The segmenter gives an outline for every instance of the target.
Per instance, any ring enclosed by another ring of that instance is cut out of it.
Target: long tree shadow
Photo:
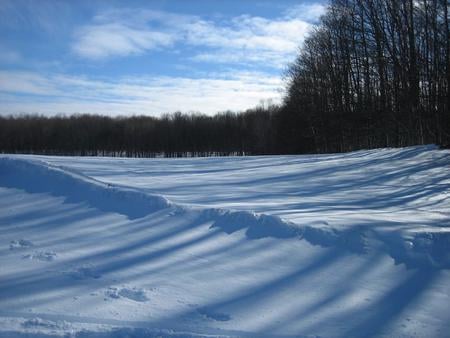
[[[363,278],[374,269],[375,269],[378,263],[384,256],[380,253],[376,253],[370,260],[370,265],[365,260],[359,263],[359,266],[354,267],[351,271],[348,271],[336,281],[332,290],[320,294],[315,301],[308,305],[302,307],[296,311],[291,311],[280,316],[278,321],[272,321],[261,327],[260,332],[276,332],[283,328],[292,325],[303,326],[298,324],[306,323],[309,319],[319,315],[321,311],[325,310],[341,301],[345,301],[345,298],[355,291],[355,286],[359,280]],[[302,332],[302,334],[314,334],[314,332],[310,331],[308,332]],[[352,279],[348,279],[350,275]]]
[[[104,239],[119,244],[92,253],[65,260],[63,264],[54,263],[51,268],[59,270],[67,266],[80,266],[91,261],[96,261],[95,271],[87,273],[88,280],[75,279],[70,272],[62,276],[56,273],[37,274],[36,270],[4,276],[0,281],[0,300],[11,301],[19,294],[27,299],[20,303],[19,307],[36,306],[58,301],[65,297],[90,289],[109,286],[113,276],[135,268],[139,268],[123,280],[130,281],[152,276],[159,269],[165,273],[184,274],[193,269],[197,272],[206,272],[219,262],[219,258],[232,252],[246,256],[258,255],[262,250],[272,248],[261,245],[240,250],[235,249],[248,241],[257,241],[267,237],[277,237],[266,234],[260,236],[242,235],[240,240],[231,242],[219,248],[210,248],[216,237],[225,235],[216,229],[206,229],[211,220],[193,212],[191,216],[179,215],[180,222],[165,229],[165,216],[171,216],[170,208],[162,209],[152,222],[147,209],[144,217],[139,213],[128,213],[115,205],[103,209],[102,204],[87,200],[90,209],[78,212],[76,206],[67,202],[84,203],[84,195],[75,194],[73,199],[66,199],[66,209],[54,211],[54,218],[47,218],[45,214],[37,211],[30,212],[23,208],[23,213],[2,217],[2,221],[23,223],[23,229],[41,228],[42,232],[48,233],[61,222],[61,228],[72,225],[81,218],[91,218],[90,227],[102,226],[103,219],[97,210],[122,213],[128,220],[118,222],[113,234],[105,234]],[[350,254],[337,246],[317,242],[325,248],[309,262],[302,266],[283,273],[277,272],[272,278],[259,281],[228,293],[219,300],[208,302],[190,310],[170,315],[163,321],[153,321],[151,325],[167,325],[181,318],[191,318],[197,316],[216,317],[216,321],[234,319],[226,313],[242,313],[269,301],[289,289],[293,289],[313,275],[325,270],[329,271]],[[430,288],[439,273],[438,269],[423,267],[407,271],[410,275],[389,289],[377,299],[362,309],[356,307],[304,325],[302,334],[316,334],[328,321],[345,323],[344,331],[335,334],[341,337],[367,337],[385,334],[408,307],[415,302]],[[300,321],[310,320],[324,309],[343,300],[353,292],[357,283],[344,284],[346,276],[341,276],[335,289],[323,294],[310,304],[281,319],[279,323],[269,322],[259,328],[261,335],[272,332],[277,332]],[[368,275],[384,255],[379,251],[367,265],[361,264],[350,270],[356,281]],[[205,245],[206,249],[201,252],[200,258],[211,258],[204,263],[186,266],[192,259],[186,252]],[[40,186],[26,191],[34,194],[45,192],[64,197],[64,190],[49,191],[48,187]],[[5,184],[14,188],[26,186],[29,182],[7,181],[0,179],[0,185]],[[134,234],[133,240],[121,244],[121,239]],[[435,191],[437,182],[431,182],[430,191]],[[147,225],[158,231],[146,233]],[[54,240],[49,239],[41,245],[52,245]],[[77,235],[67,234],[67,239],[75,239]],[[152,266],[155,261],[163,261],[158,267]],[[35,219],[32,225],[25,223],[30,218]],[[448,328],[448,324],[442,323],[442,330]],[[448,189],[448,184],[444,182],[441,188]],[[175,259],[169,261],[168,257],[178,255]],[[4,228],[12,229],[5,223]],[[183,237],[191,232],[196,234]],[[244,226],[235,230],[244,230]],[[415,188],[407,193],[415,192]],[[94,247],[95,242],[88,245]]]
[[[423,293],[427,290],[434,280],[437,274],[438,270],[430,269],[417,269],[410,276],[386,293],[376,301],[369,305],[366,309],[362,310],[365,314],[363,319],[359,321],[352,321],[353,325],[340,335],[342,337],[373,337],[383,333],[383,331],[388,330],[390,325],[396,320],[409,305],[417,301]],[[355,313],[347,313],[344,318],[337,319],[344,320],[348,318],[356,318]],[[361,314],[361,309],[357,311]],[[390,332],[384,332],[386,335]]]

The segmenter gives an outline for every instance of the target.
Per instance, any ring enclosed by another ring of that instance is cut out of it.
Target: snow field
[[[151,160],[3,156],[0,162],[0,336],[8,337],[69,335],[83,337],[166,336],[171,337],[218,336],[258,337],[307,336],[343,337],[374,336],[415,336],[446,337],[450,331],[449,214],[449,153],[429,147],[369,151],[338,155],[209,159]]]

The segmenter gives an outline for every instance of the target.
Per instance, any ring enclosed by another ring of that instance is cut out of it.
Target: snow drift
[[[170,202],[162,196],[150,195],[130,188],[124,187],[114,186],[110,184],[100,182],[67,168],[51,166],[39,161],[28,161],[20,159],[6,158],[0,158],[0,185],[6,187],[19,188],[31,193],[46,192],[50,193],[56,196],[61,196],[65,198],[67,202],[84,202],[95,208],[105,211],[114,212],[125,215],[131,219],[142,217],[150,213],[170,206]]]
[[[349,251],[362,254],[374,246],[383,249],[393,257],[397,263],[404,263],[408,266],[431,266],[439,268],[450,268],[450,224],[443,224],[441,228],[423,228],[413,231],[377,228],[370,226],[359,225],[348,228],[336,228],[325,221],[318,221],[302,224],[282,219],[278,216],[248,211],[231,210],[216,208],[205,208],[201,214],[202,220],[212,222],[212,228],[218,228],[227,233],[231,233],[244,229],[248,239],[257,239],[266,237],[306,239],[311,244],[327,247],[338,246]],[[57,196],[64,196],[67,202],[84,202],[97,209],[122,214],[131,219],[136,219],[165,208],[173,207],[182,212],[191,207],[174,204],[161,195],[150,194],[127,187],[100,182],[68,168],[53,166],[40,161],[8,158],[0,158],[0,185],[7,187],[19,188],[29,192],[47,192]]]
[[[430,146],[311,156],[162,160],[43,157],[39,156],[0,156],[0,337],[36,337],[59,336],[88,337],[307,337],[414,336],[447,337],[450,329],[449,293],[450,274],[449,153]]]

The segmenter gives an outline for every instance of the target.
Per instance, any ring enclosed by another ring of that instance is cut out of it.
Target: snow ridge
[[[171,203],[163,196],[146,194],[140,191],[127,187],[115,186],[101,182],[74,171],[66,168],[53,166],[40,161],[30,161],[21,159],[9,158],[0,158],[0,183],[2,186],[22,189],[28,192],[37,193],[49,192],[54,195],[65,197],[67,202],[85,202],[94,207],[104,211],[110,211],[125,215],[131,219],[139,218],[155,211],[170,207]]]
[[[356,226],[346,229],[337,229],[324,221],[306,225],[284,220],[278,216],[248,211],[236,211],[217,208],[207,208],[199,211],[202,222],[211,222],[211,228],[217,228],[229,234],[243,229],[247,238],[252,240],[270,237],[283,239],[290,238],[303,239],[314,245],[326,247],[338,247],[360,255],[374,248],[385,250],[397,263],[403,263],[410,267],[430,267],[442,269],[450,269],[450,231],[425,231],[405,233],[401,231],[381,232],[366,226]],[[63,167],[57,167],[41,161],[1,157],[0,162],[0,184],[6,187],[18,188],[34,193],[49,192],[54,195],[64,197],[67,202],[84,202],[101,210],[122,214],[131,219],[140,218],[157,211],[171,207],[183,212],[193,209],[180,205],[176,205],[163,196],[149,194],[127,187],[107,184]]]
[[[409,267],[431,267],[441,269],[450,269],[450,232],[429,232],[425,231],[408,234],[397,232],[386,234],[378,232],[368,227],[359,226],[344,230],[334,228],[326,222],[322,222],[309,225],[301,225],[284,220],[277,216],[243,211],[234,211],[219,209],[205,209],[203,213],[203,218],[212,221],[211,228],[220,228],[223,232],[230,233],[244,229],[248,239],[257,239],[266,237],[285,238],[291,238],[295,237],[306,240],[311,244],[326,247],[337,247],[358,254],[363,254],[376,247],[385,251],[399,264],[404,264]]]

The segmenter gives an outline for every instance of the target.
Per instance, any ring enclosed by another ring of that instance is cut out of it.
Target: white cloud
[[[154,31],[147,29],[137,29],[129,27],[121,23],[110,23],[106,24],[86,26],[77,32],[77,40],[72,49],[79,55],[91,59],[101,59],[112,56],[124,56],[132,54],[140,54],[146,51],[171,46],[175,40],[172,35],[162,32]]]
[[[81,57],[91,59],[102,59],[117,56],[123,56],[141,54],[153,50],[157,50],[173,46],[176,41],[180,39],[180,30],[176,25],[182,25],[194,20],[194,16],[180,15],[165,12],[141,9],[110,9],[94,17],[92,23],[78,28],[73,36],[75,40],[72,46],[72,50]]]
[[[261,100],[271,99],[275,102],[280,102],[282,82],[278,77],[260,73],[239,72],[226,74],[219,76],[198,78],[176,77],[156,77],[125,78],[110,81],[71,76],[59,74],[45,76],[30,72],[0,71],[0,92],[2,96],[2,104],[0,108],[0,114],[31,112],[46,114],[68,113],[92,113],[113,115],[128,114],[135,114],[158,115],[162,113],[180,111],[186,112],[197,111],[210,114],[230,109],[237,111],[244,110],[257,105]]]
[[[203,62],[227,64],[237,64],[251,68],[258,68],[261,64],[276,68],[282,68],[286,66],[287,62],[286,55],[280,55],[280,53],[269,51],[260,51],[257,53],[249,53],[244,50],[237,50],[232,53],[228,50],[222,49],[223,50],[218,49],[210,52],[199,53],[192,57],[191,59],[198,62]]]
[[[91,24],[79,28],[75,35],[75,42],[72,49],[80,56],[92,59],[101,59],[114,56],[124,56],[132,54],[140,54],[152,50],[171,47],[176,44],[193,46],[198,47],[199,51],[196,55],[189,55],[189,59],[200,61],[236,63],[258,62],[279,68],[292,58],[312,26],[311,21],[315,21],[323,10],[323,5],[312,4],[297,6],[279,18],[269,19],[255,16],[243,15],[226,20],[218,21],[206,20],[197,16],[189,15],[182,15],[159,11],[126,9],[121,11],[111,10],[96,16]]]
[[[311,3],[309,4],[300,4],[293,7],[289,9],[285,12],[285,16],[289,18],[296,18],[311,23],[316,23],[323,14],[325,14],[326,9],[326,5],[321,3]]]
[[[230,25],[225,27],[218,27],[212,23],[203,21],[198,22],[189,26],[187,32],[188,43],[194,45],[210,47],[210,50],[199,53],[192,58],[197,61],[203,61],[219,63],[256,63],[277,68],[281,68],[294,57],[299,46],[312,26],[308,23],[304,21],[296,19],[288,19],[271,20],[259,17],[241,16],[233,19]]]
[[[37,73],[33,73],[20,71],[0,71],[0,92],[18,93],[23,94],[46,95],[50,95],[58,93],[57,87],[52,82]]]
[[[294,58],[298,48],[324,7],[312,5],[308,7],[297,6],[279,17],[270,19],[256,16],[242,15],[237,17],[208,20],[202,17],[157,11],[132,9],[104,11],[93,18],[88,24],[78,28],[73,34],[72,51],[82,58],[93,60],[143,54],[154,50],[167,49],[180,51],[180,58],[201,63],[220,63],[234,70],[227,73],[202,75],[194,68],[199,65],[192,62],[182,65],[193,68],[186,73],[195,74],[182,77],[160,76],[156,77],[144,76],[133,78],[96,78],[84,76],[73,76],[60,73],[44,74],[44,69],[37,72],[13,71],[0,71],[0,114],[31,112],[50,114],[62,113],[137,114],[157,115],[165,112],[184,111],[198,111],[210,114],[229,109],[237,111],[256,106],[262,100],[272,99],[275,103],[281,100],[283,84],[278,71]],[[270,73],[243,72],[242,69],[266,69],[273,68]],[[3,53],[2,57],[14,62],[20,55]]]
[[[270,20],[258,17],[241,16],[234,18],[230,26],[222,27],[218,27],[213,23],[205,21],[199,21],[186,27],[187,36],[189,44],[213,47],[250,50],[269,50],[282,52],[291,51],[297,47],[299,42],[310,26],[306,23],[298,20],[284,21],[280,21]]]

